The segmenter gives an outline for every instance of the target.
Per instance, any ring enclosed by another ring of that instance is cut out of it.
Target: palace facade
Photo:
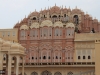
[[[59,7],[55,5],[55,6],[42,10],[42,8],[40,12],[35,11],[31,13],[20,22],[17,23],[11,31],[1,30],[0,34],[1,38],[6,39],[4,40],[9,40],[13,42],[17,42],[21,44],[25,49],[26,54],[25,59],[25,75],[95,75],[95,63],[97,59],[99,61],[96,56],[95,43],[99,41],[94,41],[100,39],[100,23],[96,18],[94,19],[88,14],[87,13],[85,14],[82,10],[77,8],[77,7],[74,9]],[[11,37],[13,36],[16,36],[16,38]],[[21,68],[21,61],[20,63],[19,62]],[[98,47],[97,49],[100,47],[98,45]],[[100,75],[98,74],[96,73],[96,75]],[[97,53],[100,51],[98,50],[97,50],[98,52]]]

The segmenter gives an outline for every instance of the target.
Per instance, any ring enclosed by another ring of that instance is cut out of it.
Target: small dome
[[[74,8],[76,9],[73,9],[71,13],[74,14],[76,13],[79,14],[82,12],[80,9]]]
[[[20,44],[16,43],[14,43],[11,45],[11,49],[19,49]]]
[[[39,23],[35,22],[36,23],[31,23],[33,24],[29,27],[32,29],[33,28],[39,28]]]
[[[17,49],[24,50],[24,47],[20,46],[22,45],[18,43],[14,43],[11,45],[11,49]]]
[[[22,29],[27,30],[30,28],[26,25],[22,25],[20,28],[20,31]]]
[[[53,21],[47,20],[46,20],[42,22],[40,26],[41,27],[48,26],[49,27],[53,25],[52,22]]]
[[[4,40],[0,38],[0,43],[1,45],[4,41]]]
[[[30,14],[29,17],[32,16],[38,16],[39,15],[39,11],[38,13],[36,10]]]
[[[2,46],[5,47],[9,47],[13,44],[9,41],[5,41]]]
[[[71,27],[71,28],[75,28],[74,24],[72,23],[67,23],[66,28]]]
[[[63,26],[62,22],[59,21],[54,23],[54,27],[63,27]]]

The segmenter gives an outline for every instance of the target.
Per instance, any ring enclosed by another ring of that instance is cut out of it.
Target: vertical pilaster
[[[4,53],[0,52],[0,70],[3,70],[3,54]]]
[[[22,75],[24,75],[24,58],[23,56],[22,63]]]
[[[8,58],[9,58],[7,54],[6,56],[6,71],[8,71]]]
[[[8,55],[8,75],[11,75],[11,55]]]
[[[16,61],[16,75],[20,74],[19,73],[19,56],[17,56]]]
[[[16,72],[16,60],[17,60],[15,56],[14,61],[14,75]]]

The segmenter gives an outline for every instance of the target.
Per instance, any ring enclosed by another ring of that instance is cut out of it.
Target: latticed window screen
[[[67,75],[73,75],[73,72],[68,72]]]
[[[32,72],[31,75],[38,75],[38,73],[36,72]]]
[[[41,75],[52,75],[52,73],[48,71],[43,71]]]
[[[60,28],[60,36],[62,36],[62,30]]]
[[[46,35],[47,37],[48,31],[48,29],[44,28],[43,32],[45,37]]]
[[[50,28],[48,32],[49,32],[49,36],[52,36],[52,29]]]
[[[23,29],[21,32],[21,37],[25,36],[25,31]]]
[[[66,35],[69,36],[70,36],[71,32],[70,29],[67,29],[66,31]]]
[[[55,29],[55,36],[59,36],[60,31],[57,27],[57,29]]]
[[[57,72],[53,75],[63,75],[59,72]]]

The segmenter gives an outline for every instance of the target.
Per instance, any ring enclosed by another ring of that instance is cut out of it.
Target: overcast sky
[[[0,29],[13,28],[13,27],[19,20],[20,22],[22,18],[23,19],[25,16],[26,14],[26,18],[29,14],[29,13],[35,11],[35,8],[38,12],[39,11],[42,9],[40,8],[45,9],[45,7],[48,8],[48,6],[51,7],[55,5],[56,2],[56,5],[60,7],[61,6],[63,5],[63,7],[67,6],[65,7],[69,8],[69,5],[71,9],[74,9],[77,5],[77,9],[78,8],[84,11],[86,13],[87,11],[89,15],[90,14],[94,19],[96,17],[99,21],[100,19],[100,0],[0,0]]]

